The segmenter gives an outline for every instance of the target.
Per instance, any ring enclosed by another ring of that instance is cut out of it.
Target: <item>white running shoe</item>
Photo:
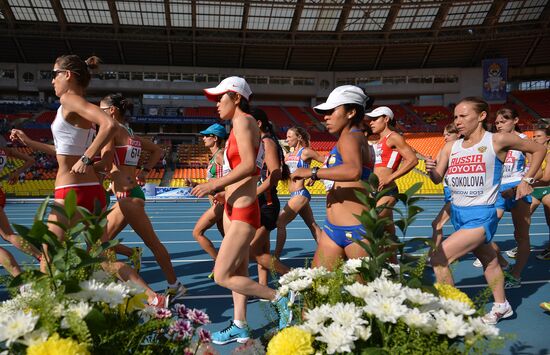
[[[477,257],[476,259],[473,263],[473,266],[479,268],[481,268],[483,266],[481,262]]]
[[[507,302],[503,305],[498,305],[494,303],[490,312],[486,314],[482,317],[482,321],[486,324],[493,325],[497,324],[499,320],[511,317],[514,313],[510,304]]]

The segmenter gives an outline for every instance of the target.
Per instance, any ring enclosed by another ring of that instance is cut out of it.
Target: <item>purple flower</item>
[[[203,325],[210,323],[209,316],[204,312],[200,310],[196,309],[190,309],[192,310],[188,310],[187,315],[188,319],[198,324]]]
[[[211,340],[211,333],[207,330],[201,328],[199,331],[199,338],[201,343],[209,343]]]
[[[190,338],[192,335],[194,330],[191,324],[192,323],[187,320],[179,319],[171,325],[169,329],[169,333],[174,335],[176,340],[181,340],[185,338]]]
[[[172,312],[168,309],[164,308],[158,308],[156,311],[155,317],[158,319],[164,319],[169,318],[172,316]]]
[[[178,317],[183,319],[187,319],[187,313],[189,310],[185,305],[181,304],[176,304],[174,307],[174,309]]]

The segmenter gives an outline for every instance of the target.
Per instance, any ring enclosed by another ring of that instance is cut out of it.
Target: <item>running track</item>
[[[214,265],[208,255],[200,249],[191,234],[195,222],[208,206],[207,201],[185,201],[181,202],[151,202],[146,205],[147,211],[160,238],[169,250],[178,278],[190,289],[184,303],[189,306],[204,309],[209,315],[212,322],[207,328],[212,331],[223,329],[232,318],[232,303],[229,291],[215,285],[207,276]],[[505,354],[550,354],[550,344],[548,337],[550,326],[550,314],[543,312],[538,305],[541,301],[550,301],[550,261],[540,261],[534,256],[542,250],[548,238],[548,227],[544,218],[543,210],[540,206],[533,217],[531,228],[532,253],[527,267],[524,271],[522,288],[507,291],[507,297],[516,312],[511,318],[501,321],[498,325],[502,333],[515,334],[515,338],[508,341],[501,353]],[[303,266],[313,255],[315,244],[302,220],[299,217],[288,226],[288,235],[283,258],[290,267]],[[481,270],[472,266],[473,255],[469,254],[452,266],[456,285],[473,297],[486,285]],[[406,238],[431,236],[431,222],[442,206],[442,199],[425,199],[420,204],[425,210],[410,228]],[[274,315],[266,303],[255,300],[249,302],[248,321],[255,338],[276,325],[268,319]],[[164,278],[149,250],[145,249],[141,274],[154,290],[163,290],[165,286]],[[32,224],[32,218],[38,205],[34,203],[8,203],[5,210],[11,222],[26,225]],[[495,239],[504,251],[515,246],[511,217],[507,212],[500,223]],[[322,224],[325,216],[324,199],[312,199],[312,208],[318,224]],[[125,245],[135,246],[144,244],[130,228],[120,233]],[[0,245],[11,251],[20,263],[31,262],[31,258],[22,254],[2,240]],[[221,244],[221,238],[215,226],[205,234],[217,245]],[[217,346],[221,354],[229,354],[236,345]],[[0,299],[6,299],[6,289],[0,288]],[[250,274],[256,276],[256,265],[251,263]],[[448,224],[444,230],[446,236],[454,229]],[[271,235],[271,244],[273,249],[276,236],[274,231]],[[407,252],[420,252],[413,247]],[[0,275],[6,273],[0,268]],[[287,201],[283,197],[282,204]]]

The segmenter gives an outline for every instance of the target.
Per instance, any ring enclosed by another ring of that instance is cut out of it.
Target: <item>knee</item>
[[[449,263],[449,261],[445,255],[442,253],[437,251],[431,256],[430,261],[430,263],[433,268],[442,267],[448,267]]]
[[[229,289],[231,289],[231,283],[229,275],[226,273],[221,272],[214,270],[214,280],[216,284],[222,287]]]

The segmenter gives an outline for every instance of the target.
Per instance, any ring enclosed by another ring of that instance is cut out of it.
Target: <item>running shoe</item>
[[[230,321],[230,325],[224,329],[220,331],[213,333],[211,337],[213,343],[215,344],[222,345],[230,343],[235,341],[239,343],[245,343],[249,340],[250,336],[250,331],[249,333],[248,327],[240,328],[233,323],[233,321]]]
[[[286,296],[281,296],[278,300],[273,302],[279,316],[279,330],[283,329],[290,325],[293,316],[292,311],[290,307],[294,302],[295,297],[295,293],[293,291],[289,291],[289,294]]]
[[[540,305],[540,306],[544,311],[549,312],[550,312],[550,302],[542,302]]]
[[[518,249],[516,246],[515,248],[508,250],[505,252],[508,257],[512,258],[516,258],[517,253]]]
[[[514,314],[513,310],[508,302],[502,305],[493,304],[491,311],[482,317],[482,321],[486,324],[494,325],[498,323],[499,320],[503,319],[508,318]]]
[[[141,266],[141,261],[143,250],[141,247],[136,247],[132,248],[132,253],[130,257],[129,256],[129,260],[132,264],[134,269],[138,274],[140,272]]]
[[[540,253],[541,254],[536,255],[536,258],[540,260],[550,260],[550,248],[546,248],[545,250]]]
[[[181,298],[187,291],[186,287],[180,282],[178,281],[176,285],[174,286],[168,286],[166,290],[165,294],[170,297],[171,302],[173,302],[176,300]]]
[[[516,278],[510,274],[509,273],[505,273],[505,279],[504,288],[507,289],[520,288],[521,286],[521,278]]]
[[[212,280],[214,280],[214,270],[211,271],[211,272],[207,277]]]
[[[477,257],[476,259],[473,263],[472,265],[475,267],[480,268],[483,266],[481,262]]]
[[[170,300],[170,296],[168,295],[159,294],[157,293],[155,298],[153,302],[149,303],[150,306],[157,308],[168,308],[169,306]]]

